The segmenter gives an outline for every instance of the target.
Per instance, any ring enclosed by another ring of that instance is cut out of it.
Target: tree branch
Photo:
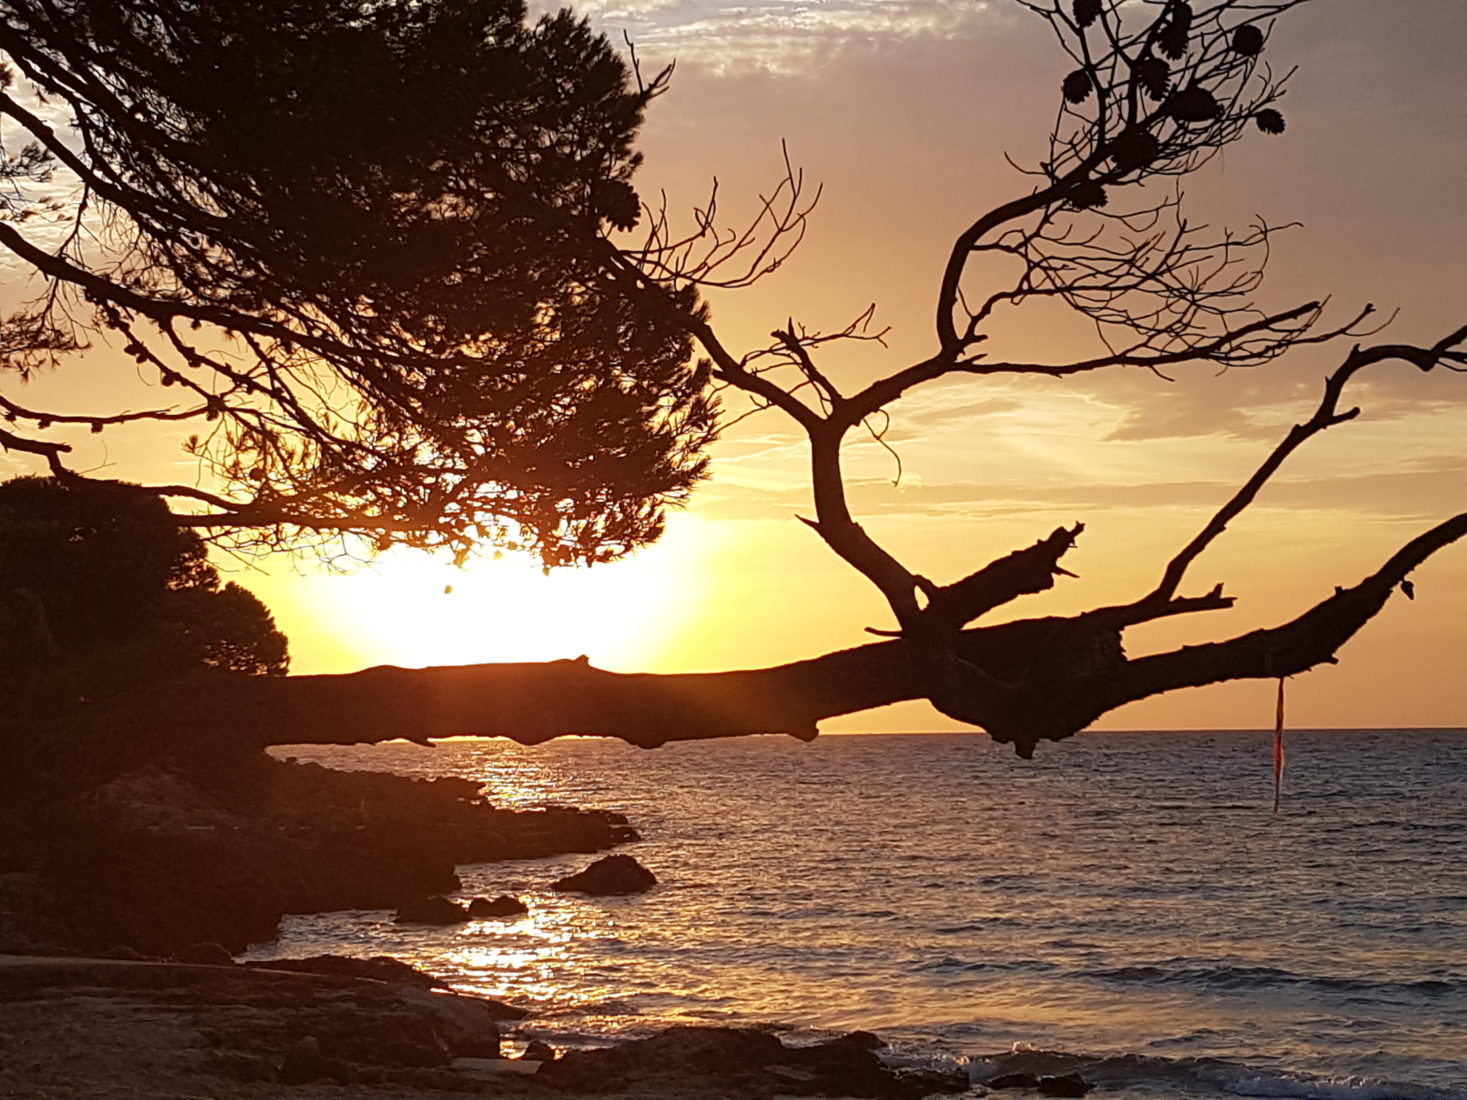
[[[1339,403],[1345,386],[1361,369],[1391,359],[1400,359],[1412,363],[1424,372],[1454,356],[1453,349],[1467,340],[1467,325],[1428,348],[1393,344],[1364,349],[1357,346],[1336,371],[1327,377],[1321,402],[1309,420],[1294,426],[1242,487],[1169,562],[1157,587],[1137,604],[1163,603],[1173,597],[1191,563],[1226,529],[1228,524],[1253,503],[1260,491],[1291,454],[1311,438],[1331,427],[1356,418],[1360,413],[1359,407],[1339,412]]]
[[[1107,708],[1168,691],[1244,678],[1272,678],[1300,673],[1323,663],[1335,663],[1335,652],[1382,608],[1394,589],[1433,553],[1467,535],[1467,512],[1447,520],[1410,541],[1373,574],[1351,588],[1342,589],[1288,623],[1219,642],[1186,647],[1176,651],[1130,660],[1115,678]]]

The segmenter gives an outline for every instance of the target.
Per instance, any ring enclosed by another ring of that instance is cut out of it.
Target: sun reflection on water
[[[605,981],[598,981],[588,959],[597,941],[614,949],[619,933],[608,912],[593,903],[548,893],[525,892],[521,895],[530,913],[512,922],[492,920],[473,921],[456,930],[449,944],[440,942],[432,954],[439,973],[451,979],[456,987],[480,994],[557,1011],[578,1011],[606,1000],[612,987],[609,975]]]

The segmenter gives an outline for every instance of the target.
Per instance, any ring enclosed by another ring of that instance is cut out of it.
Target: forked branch
[[[1425,373],[1438,365],[1457,366],[1467,361],[1460,347],[1467,339],[1467,325],[1428,347],[1393,344],[1354,348],[1341,366],[1326,379],[1320,403],[1309,419],[1293,427],[1253,474],[1186,545],[1169,562],[1157,587],[1140,601],[1138,605],[1153,605],[1170,600],[1175,594],[1189,566],[1256,498],[1265,485],[1299,447],[1328,428],[1355,419],[1362,411],[1357,407],[1341,411],[1340,402],[1346,385],[1360,371],[1371,365],[1394,359],[1410,362]]]

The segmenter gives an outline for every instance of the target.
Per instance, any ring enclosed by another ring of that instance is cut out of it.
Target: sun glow
[[[630,559],[589,569],[564,569],[544,575],[535,563],[519,555],[471,563],[462,569],[419,552],[394,549],[356,573],[310,578],[278,574],[248,580],[249,586],[271,607],[291,641],[294,672],[347,671],[376,663],[410,666],[566,659],[585,654],[600,668],[637,669],[653,665],[673,642],[680,627],[700,613],[695,582],[702,538],[680,516],[684,537],[670,533],[663,543]]]

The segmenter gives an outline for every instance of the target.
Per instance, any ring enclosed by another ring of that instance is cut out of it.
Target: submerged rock
[[[522,901],[509,895],[501,895],[493,899],[475,897],[469,902],[467,910],[469,917],[476,919],[493,919],[517,917],[528,913],[528,908]]]
[[[632,857],[625,855],[613,855],[596,860],[581,872],[559,879],[551,884],[551,888],[563,892],[578,892],[597,895],[619,895],[646,891],[658,883],[656,877]]]

